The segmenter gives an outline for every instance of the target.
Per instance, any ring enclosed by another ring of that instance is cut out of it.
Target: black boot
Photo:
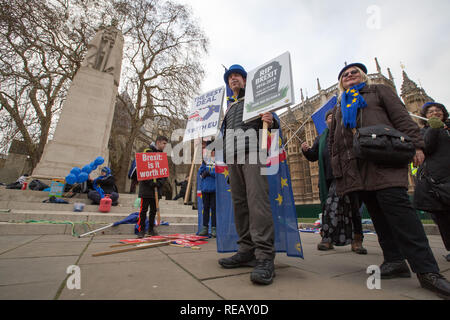
[[[380,267],[381,279],[403,278],[409,278],[411,277],[411,273],[408,266],[404,260],[399,260],[401,261],[387,262],[383,262],[381,266]]]
[[[445,277],[438,273],[425,273],[421,274],[416,274],[421,286],[426,289],[430,290],[436,293],[440,297],[447,300],[450,300],[450,282],[447,281]]]
[[[151,236],[157,236],[160,234],[153,228],[148,230],[148,235]]]
[[[225,258],[219,259],[218,263],[223,267],[229,269],[229,268],[248,267],[254,267],[256,264],[256,258],[253,252],[244,253],[238,252],[236,254],[228,258]]]
[[[274,265],[274,261],[271,259],[258,259],[255,267],[251,274],[251,282],[266,285],[271,284],[273,281],[273,277],[275,277]]]
[[[140,239],[145,237],[145,231],[140,231],[139,233],[138,231],[137,238],[139,238]]]

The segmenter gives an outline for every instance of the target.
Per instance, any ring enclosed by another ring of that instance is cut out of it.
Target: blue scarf
[[[367,83],[363,82],[350,88],[346,91],[342,93],[341,98],[341,109],[343,121],[345,127],[354,128],[356,127],[356,120],[358,109],[365,108],[367,104],[364,99],[359,92]]]
[[[102,200],[102,197],[103,199],[105,195],[103,189],[98,185],[98,181],[100,180],[104,180],[111,176],[111,172],[110,168],[106,167],[105,166],[102,170],[102,172],[105,171],[107,175],[103,176],[102,175],[96,178],[93,182],[93,186],[96,191],[100,194]]]

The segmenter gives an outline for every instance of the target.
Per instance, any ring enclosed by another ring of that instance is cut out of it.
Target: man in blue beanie
[[[269,188],[267,176],[261,174],[261,168],[265,168],[265,163],[251,163],[249,155],[259,151],[259,130],[263,128],[263,121],[268,124],[269,129],[278,129],[279,125],[271,112],[263,113],[260,118],[247,122],[243,122],[243,111],[247,73],[242,66],[234,64],[224,73],[224,82],[232,89],[234,103],[230,105],[224,117],[222,125],[222,131],[224,144],[223,159],[228,166],[229,179],[234,210],[235,226],[239,238],[238,242],[239,248],[236,254],[228,258],[219,259],[219,264],[225,268],[234,268],[248,266],[255,267],[250,278],[252,282],[266,285],[272,283],[275,273],[274,269],[275,247],[275,233],[269,197]],[[254,134],[255,139],[248,138]]]

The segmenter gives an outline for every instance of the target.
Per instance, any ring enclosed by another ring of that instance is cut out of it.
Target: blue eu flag
[[[330,100],[312,114],[311,117],[315,125],[317,131],[319,135],[324,131],[327,127],[325,120],[325,115],[327,111],[331,109],[336,105],[337,101],[337,97],[333,96]]]

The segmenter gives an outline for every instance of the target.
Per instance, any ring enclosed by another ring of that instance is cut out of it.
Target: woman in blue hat
[[[381,278],[412,277],[405,259],[416,274],[422,287],[433,291],[446,298],[450,298],[450,284],[439,272],[439,268],[430,247],[422,224],[410,202],[407,192],[408,184],[408,164],[399,167],[377,163],[371,159],[357,157],[353,147],[354,136],[359,128],[379,125],[392,127],[411,138],[416,150],[413,160],[415,166],[420,165],[424,159],[423,150],[425,146],[418,126],[409,115],[407,110],[393,88],[385,85],[371,83],[367,74],[367,69],[362,63],[354,63],[346,66],[339,72],[338,79],[339,95],[330,129],[330,150],[331,164],[336,183],[336,192],[338,196],[355,193],[366,206],[373,222],[384,257],[384,261],[380,267]]]

